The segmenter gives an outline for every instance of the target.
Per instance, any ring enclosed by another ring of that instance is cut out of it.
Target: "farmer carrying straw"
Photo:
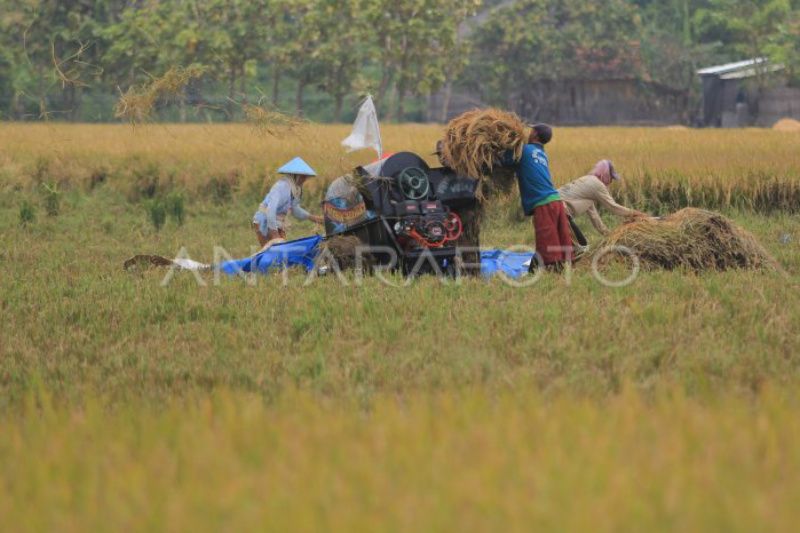
[[[621,179],[610,160],[600,160],[590,173],[567,184],[560,188],[558,192],[565,204],[569,215],[574,218],[586,213],[594,227],[601,235],[606,235],[610,232],[600,217],[597,206],[603,206],[613,214],[620,217],[648,217],[649,215],[636,210],[625,207],[616,202],[609,192],[610,184]]]
[[[300,157],[296,157],[277,171],[284,176],[274,184],[260,205],[253,218],[252,224],[259,242],[262,247],[271,241],[286,238],[285,221],[286,216],[290,210],[295,218],[302,220],[309,219],[318,224],[323,224],[323,217],[308,213],[300,204],[303,185],[308,178],[316,176],[316,172]]]
[[[565,206],[553,184],[549,167],[549,160],[543,147],[552,139],[553,132],[551,127],[545,124],[535,124],[531,129],[527,143],[523,148],[521,158],[515,161],[512,152],[507,152],[502,162],[503,166],[513,167],[517,175],[523,210],[526,216],[533,216],[537,255],[542,264],[549,270],[559,272],[563,269],[565,263],[571,262],[573,257],[573,244]],[[534,271],[540,263],[532,260],[530,270]]]

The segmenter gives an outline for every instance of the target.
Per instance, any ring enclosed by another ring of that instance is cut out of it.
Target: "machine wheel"
[[[409,167],[400,172],[397,178],[398,184],[404,196],[410,200],[417,201],[427,197],[430,191],[430,183],[426,172],[422,169],[415,167]]]

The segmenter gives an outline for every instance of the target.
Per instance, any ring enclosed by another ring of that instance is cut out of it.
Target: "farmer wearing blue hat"
[[[295,218],[302,220],[308,219],[318,224],[323,224],[323,218],[309,213],[300,204],[303,185],[308,178],[316,176],[316,172],[300,157],[296,157],[278,170],[283,177],[275,183],[263,200],[253,218],[253,227],[256,233],[260,246],[264,246],[273,239],[286,239],[285,222],[286,216],[290,210]]]

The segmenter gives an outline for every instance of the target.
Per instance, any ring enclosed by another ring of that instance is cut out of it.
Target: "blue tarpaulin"
[[[274,245],[267,250],[251,257],[225,262],[220,265],[221,271],[232,276],[241,273],[257,272],[263,274],[282,267],[302,266],[309,271],[313,268],[314,260],[319,252],[319,247],[322,237],[318,235]],[[481,270],[484,277],[489,278],[501,272],[507,276],[516,279],[527,273],[528,269],[526,263],[532,260],[534,253],[514,252],[502,250],[483,250],[481,254]]]
[[[316,235],[309,237],[274,245],[267,250],[254,256],[243,259],[225,262],[220,265],[220,269],[227,274],[234,275],[244,272],[266,273],[271,270],[286,267],[302,266],[309,270],[313,268],[314,260],[319,251],[319,247],[322,237]]]
[[[514,252],[502,250],[485,250],[481,252],[481,271],[483,276],[487,278],[494,276],[501,272],[510,278],[517,279],[528,272],[527,262],[534,260],[534,253]]]

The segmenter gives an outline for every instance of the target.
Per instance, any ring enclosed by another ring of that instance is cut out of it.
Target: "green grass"
[[[765,216],[743,206],[724,212],[755,235],[784,267],[786,272],[646,273],[621,290],[604,287],[584,268],[570,279],[549,275],[533,287],[513,288],[497,280],[447,283],[424,277],[403,290],[370,278],[344,287],[331,276],[304,287],[304,275],[256,277],[255,282],[203,274],[204,287],[186,272],[162,288],[163,271],[124,273],[121,263],[134,253],[174,254],[185,245],[194,259],[211,261],[215,245],[244,257],[256,242],[248,223],[262,191],[260,181],[228,189],[222,180],[207,194],[190,183],[151,191],[156,198],[172,194],[171,215],[157,232],[147,211],[148,194],[131,194],[138,177],[111,173],[90,187],[60,181],[58,213],[50,217],[35,179],[0,189],[0,515],[8,530],[162,529],[456,529],[743,530],[789,530],[798,519],[800,429],[796,421],[800,375],[800,217],[780,210]],[[488,209],[483,244],[500,247],[532,242],[532,232],[513,197],[499,199]],[[775,157],[763,153],[767,171],[787,146],[778,142]],[[294,224],[289,237],[308,235],[315,227]],[[59,151],[65,165],[91,166]],[[38,215],[20,225],[23,206]],[[312,190],[305,204],[313,208],[321,192]],[[40,164],[43,183],[53,170]]]
[[[742,272],[713,273],[697,276],[681,272],[646,273],[625,289],[608,289],[582,268],[570,280],[548,275],[537,285],[517,289],[499,281],[465,280],[459,284],[424,278],[401,290],[372,279],[342,287],[334,277],[319,278],[306,288],[304,274],[292,273],[285,288],[281,276],[261,277],[251,281],[224,278],[217,287],[212,275],[203,275],[204,287],[189,273],[179,273],[168,287],[160,286],[166,272],[156,270],[135,275],[123,272],[122,261],[135,253],[176,254],[183,245],[196,260],[212,261],[214,245],[222,246],[235,257],[249,254],[254,240],[248,226],[249,204],[193,205],[182,227],[171,220],[159,233],[151,227],[144,207],[102,192],[73,196],[60,217],[45,217],[33,225],[19,227],[15,209],[3,210],[2,255],[3,356],[0,362],[4,404],[23,394],[32,376],[38,376],[49,389],[67,394],[89,391],[167,397],[177,391],[205,390],[221,385],[273,395],[286,385],[305,387],[336,395],[367,395],[382,391],[431,389],[452,385],[525,386],[595,393],[612,392],[625,379],[646,388],[664,382],[692,389],[752,389],[764,380],[797,383],[800,311],[797,295],[797,242],[800,220],[793,216],[764,217],[731,213],[741,224],[753,231],[785,266],[789,274]],[[531,242],[529,224],[507,222],[500,206],[491,210],[484,241],[499,246]],[[313,228],[305,223],[291,229],[294,236],[307,234]]]

